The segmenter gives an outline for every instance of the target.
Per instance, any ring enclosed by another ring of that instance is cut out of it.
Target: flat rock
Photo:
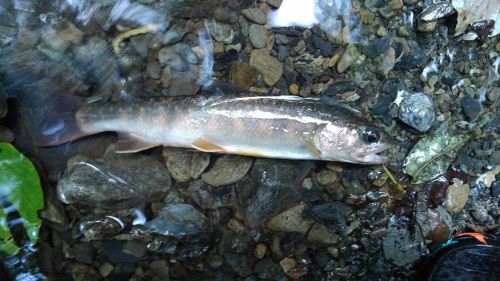
[[[251,21],[255,23],[263,25],[266,24],[267,20],[266,14],[261,10],[258,8],[249,8],[241,11],[241,14]]]
[[[153,232],[167,236],[172,236],[178,238],[195,235],[200,233],[205,230],[207,219],[204,215],[189,204],[181,203],[173,203],[167,205],[159,211],[158,216],[144,225]]]
[[[313,223],[313,220],[309,219],[302,215],[305,208],[305,204],[299,204],[285,211],[278,214],[269,220],[266,225],[268,228],[274,231],[293,232],[299,232],[303,234],[307,233]]]
[[[249,38],[251,43],[254,47],[258,49],[266,47],[267,42],[268,38],[268,32],[265,26],[257,24],[251,24],[249,28]]]
[[[283,63],[276,58],[270,55],[269,51],[266,49],[257,49],[252,51],[250,59],[250,65],[256,69],[259,73],[263,75],[264,81],[268,86],[272,86],[276,84],[281,77],[283,72]]]
[[[253,162],[252,158],[242,156],[228,155],[224,155],[216,160],[212,168],[206,172],[201,175],[201,179],[205,182],[213,186],[220,186],[234,183],[240,180],[247,174],[251,167]]]
[[[150,202],[162,200],[171,188],[171,180],[167,170],[158,160],[139,154],[118,154],[111,152],[101,159],[92,159],[82,156],[75,156],[68,161],[67,169],[57,186],[59,199],[65,204],[79,204],[104,208],[132,207],[141,206]]]

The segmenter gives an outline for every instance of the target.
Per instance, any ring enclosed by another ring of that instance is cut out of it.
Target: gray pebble
[[[417,93],[409,96],[403,99],[400,105],[399,114],[399,119],[408,125],[421,132],[425,132],[431,128],[435,120],[435,111],[433,101],[431,97],[423,93]]]
[[[247,174],[251,167],[253,162],[252,158],[240,156],[224,155],[216,160],[212,168],[206,172],[201,175],[201,179],[205,182],[213,186],[220,186],[234,183],[240,180]]]
[[[258,8],[250,8],[242,10],[241,14],[251,21],[255,23],[263,25],[266,24],[267,20],[266,14],[261,10]]]
[[[207,219],[204,214],[195,209],[193,206],[183,203],[173,203],[167,205],[161,209],[157,217],[144,225],[153,232],[167,236],[172,236],[178,238],[183,238],[181,237],[196,235],[202,232],[206,228]]]
[[[251,24],[249,28],[249,38],[251,43],[254,47],[258,49],[263,48],[265,47],[268,39],[268,32],[266,28],[262,25],[255,24]]]

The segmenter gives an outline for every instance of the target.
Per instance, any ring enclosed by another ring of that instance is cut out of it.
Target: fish
[[[121,153],[133,153],[159,146],[180,147],[213,153],[242,155],[256,157],[284,159],[335,161],[363,164],[379,164],[387,162],[389,158],[382,153],[392,147],[390,139],[381,129],[373,125],[358,111],[337,102],[326,102],[319,98],[310,98],[286,95],[279,96],[245,93],[234,95],[213,95],[177,96],[142,99],[131,101],[95,102],[86,103],[80,106],[65,106],[64,119],[55,113],[41,124],[41,146],[54,146],[87,136],[109,131],[118,132],[118,139],[115,144],[115,151]],[[68,100],[65,104],[75,104]],[[75,113],[68,112],[75,108]]]

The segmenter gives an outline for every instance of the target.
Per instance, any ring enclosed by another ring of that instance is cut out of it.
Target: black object
[[[417,266],[418,272],[418,276],[416,280],[435,281],[487,281],[500,280],[500,241],[495,236],[484,236],[478,233],[470,233],[469,232],[460,234],[441,245],[432,253],[424,258],[422,262]]]

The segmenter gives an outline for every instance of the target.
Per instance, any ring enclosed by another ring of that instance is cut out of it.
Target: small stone
[[[300,40],[297,44],[293,49],[293,51],[299,55],[303,54],[306,50],[306,44],[304,40]]]
[[[370,238],[375,239],[381,238],[385,236],[387,232],[387,228],[383,227],[384,228],[379,228],[375,230],[370,233]]]
[[[234,219],[230,219],[227,224],[228,228],[232,230],[237,233],[241,234],[247,231],[244,225],[238,220]]]
[[[149,76],[150,77],[155,80],[156,80],[160,79],[162,70],[161,66],[158,62],[154,61],[147,64],[146,71]]]
[[[435,111],[433,101],[431,97],[423,93],[417,93],[404,98],[401,102],[399,112],[399,119],[408,125],[412,127],[421,132],[425,132],[431,128],[435,120]]]
[[[289,93],[293,95],[297,95],[299,92],[299,86],[297,84],[293,83],[294,84],[291,84],[288,88]]]
[[[88,218],[81,221],[78,228],[83,235],[87,240],[102,240],[106,238],[110,238],[119,233],[124,227],[124,223],[119,218],[112,216],[104,216],[106,217],[94,218]]]
[[[231,44],[233,41],[235,37],[235,32],[230,25],[213,21],[212,22],[206,21],[206,25],[210,32],[213,38],[218,42],[220,42],[226,44]]]
[[[0,142],[4,142],[11,143],[14,141],[14,133],[7,127],[0,125]]]
[[[473,120],[477,119],[482,110],[481,104],[475,99],[468,97],[464,97],[461,101],[462,108],[464,112],[464,114],[470,119],[468,120]]]
[[[253,162],[252,158],[240,156],[228,155],[224,155],[216,160],[213,166],[210,170],[206,172],[201,175],[201,179],[205,182],[213,186],[220,186],[234,183],[240,180],[247,174],[251,167]]]
[[[448,187],[444,203],[448,212],[453,213],[451,214],[460,212],[468,201],[469,193],[470,189],[469,184],[465,183],[465,184],[460,180],[456,178],[453,178],[453,184]]]
[[[145,227],[152,231],[152,232],[167,236],[172,236],[178,238],[195,235],[199,234],[205,230],[207,219],[204,215],[189,204],[181,203],[171,203],[173,204],[168,204],[162,209],[160,211],[157,217],[145,224]]]
[[[326,226],[319,224],[315,223],[312,227],[308,234],[307,239],[308,240],[312,242],[315,242],[327,244],[336,244],[338,240],[338,235],[330,231]]]
[[[317,205],[313,205],[311,208],[311,213],[314,219],[318,222],[330,228],[334,229],[338,229],[342,228],[346,226],[346,219],[348,215],[352,213],[352,208],[348,205],[344,203],[340,202],[330,202]]]
[[[146,253],[146,245],[142,241],[136,240],[129,240],[128,242],[127,240],[123,246],[123,253],[134,256],[139,258],[144,256]]]
[[[428,22],[420,20],[418,20],[417,26],[417,30],[421,32],[432,32],[436,29],[437,23],[437,21],[432,21]]]
[[[261,10],[258,8],[249,8],[241,11],[241,14],[251,21],[255,23],[263,25],[266,24],[267,20],[266,14]]]
[[[340,59],[337,64],[337,70],[340,74],[344,72],[358,59],[359,55],[359,53],[357,49],[354,44],[349,44],[344,52],[340,58]]]
[[[310,219],[306,219],[302,214],[305,208],[305,204],[299,204],[277,215],[270,219],[266,225],[268,228],[274,231],[293,232],[299,232],[303,234],[307,233],[311,226],[314,222]]]
[[[280,261],[280,263],[281,267],[283,271],[287,274],[294,268],[297,266],[297,262],[295,259],[286,257],[288,258],[285,258]]]
[[[57,189],[60,200],[66,204],[79,204],[104,208],[117,208],[121,206],[133,207],[160,200],[170,191],[171,185],[171,180],[167,169],[159,162],[149,157],[139,154],[119,154],[112,152],[99,159],[92,159],[82,156],[75,156],[68,161],[68,167],[62,178],[58,183]]]
[[[275,36],[275,40],[276,44],[281,45],[285,45],[289,43],[288,37],[286,35],[282,34],[276,34]]]
[[[191,177],[191,163],[192,155],[188,152],[186,150],[170,148],[163,148],[162,154],[165,160],[166,165],[171,175],[176,181],[181,182],[187,182]]]
[[[383,58],[379,66],[378,67],[378,73],[383,76],[387,77],[390,71],[394,68],[395,62],[395,51],[392,47],[388,47],[390,48],[383,54]]]
[[[435,85],[438,81],[438,76],[434,75],[432,75],[429,79],[427,83],[428,83],[428,85],[432,88],[434,88]]]
[[[254,67],[259,73],[263,75],[264,81],[268,86],[274,86],[278,81],[281,77],[283,72],[283,63],[278,60],[270,55],[269,51],[266,49],[257,49],[252,51],[250,58],[250,65]]]
[[[153,280],[170,280],[170,267],[167,261],[165,260],[156,260],[151,262],[149,266],[150,270],[154,277]]]
[[[340,58],[340,54],[336,54],[332,56],[328,61],[328,66],[331,67],[335,66]]]
[[[452,228],[452,219],[449,213],[441,207],[436,208],[429,208],[422,212],[417,212],[416,219],[422,231],[422,235],[426,238],[430,239],[435,242],[440,243],[446,242],[451,234]]]
[[[334,183],[337,181],[338,177],[336,172],[329,170],[323,170],[317,174],[317,180],[320,185],[329,185]]]
[[[71,277],[70,275],[71,280],[78,281],[96,280],[100,280],[100,277],[98,272],[93,268],[83,264],[75,263],[70,265],[71,271]]]
[[[167,88],[170,87],[171,83],[171,71],[169,66],[167,64],[163,69],[161,73],[161,85],[163,88]]]
[[[224,7],[219,7],[214,10],[214,19],[219,22],[223,23],[232,24],[238,22],[238,14],[234,11],[228,8]]]
[[[280,7],[283,0],[266,0],[266,3],[275,8],[279,8]]]
[[[387,35],[388,31],[387,30],[384,26],[381,25],[381,27],[380,25],[376,32],[377,36],[382,37],[386,35]]]
[[[288,47],[284,46],[278,46],[278,56],[277,56],[279,61],[283,62],[284,61],[289,57],[290,57],[291,53],[290,49]]]
[[[200,177],[202,173],[203,173],[210,163],[210,155],[209,153],[199,152],[193,152],[192,155],[191,164],[190,175],[191,173],[191,178],[196,179]]]
[[[251,24],[249,28],[249,38],[251,43],[254,47],[258,49],[263,48],[265,47],[268,39],[268,32],[265,26],[256,24]]]
[[[256,245],[254,252],[255,257],[260,260],[261,259],[265,256],[267,250],[267,246],[264,244],[260,243]]]
[[[401,266],[415,262],[427,249],[424,245],[421,231],[417,225],[411,224],[412,220],[403,216],[399,216],[393,215],[389,221],[387,229],[387,234],[383,241],[383,250],[386,258],[396,265]]]
[[[249,64],[245,62],[240,62],[231,66],[229,70],[229,79],[231,84],[235,85],[244,89],[248,89],[254,85],[256,80],[257,74],[253,67]]]
[[[113,265],[107,262],[104,262],[104,263],[100,265],[98,269],[101,276],[106,277],[113,271],[114,267]]]
[[[234,186],[230,185],[223,186],[219,187],[212,187],[200,180],[197,180],[192,182],[189,186],[187,191],[192,200],[199,206],[204,209],[217,209],[221,207],[226,207],[235,206],[237,201],[236,194]]]

